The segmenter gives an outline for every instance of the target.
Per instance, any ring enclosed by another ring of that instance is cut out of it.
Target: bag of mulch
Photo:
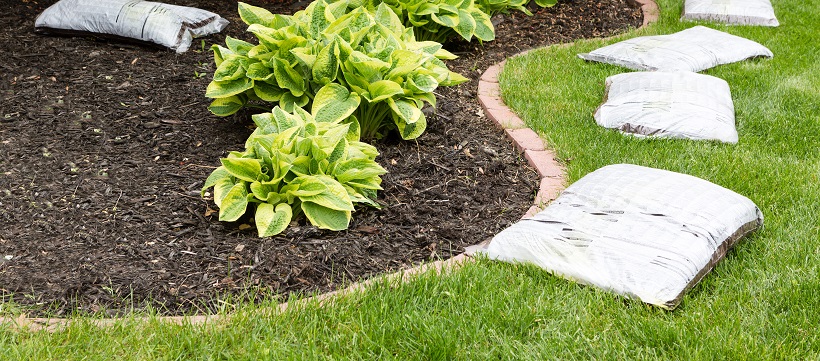
[[[716,77],[689,72],[634,72],[615,75],[606,79],[606,93],[603,104],[594,112],[594,118],[599,125],[608,128],[617,129],[624,133],[639,136],[663,138],[678,138],[698,140],[717,140],[728,143],[737,143],[738,135],[735,126],[734,108],[728,83]]]
[[[579,54],[582,59],[617,65],[636,70],[647,71],[687,71],[698,72],[718,65],[732,63],[756,57],[773,57],[772,52],[760,44],[747,39],[716,30],[701,26],[696,26],[670,35],[648,36],[634,38],[597,49],[589,53]]]
[[[35,20],[35,31],[42,33],[50,33],[74,35],[99,35],[130,39],[158,44],[172,49],[179,53],[186,51],[189,47],[193,38],[220,32],[229,22],[216,14],[200,9],[139,0],[62,0],[48,8]]]
[[[779,25],[772,6],[769,0],[686,0],[682,17],[685,20],[711,20],[733,25],[755,25],[775,27]]]
[[[686,291],[698,283],[743,236],[757,229],[763,222],[763,215],[751,200],[732,191],[696,177],[668,171],[627,164],[605,166],[584,177],[569,187],[543,211],[530,218],[525,218],[497,235],[480,251],[497,260],[532,263],[557,275],[584,284],[591,285],[668,309],[676,308]]]

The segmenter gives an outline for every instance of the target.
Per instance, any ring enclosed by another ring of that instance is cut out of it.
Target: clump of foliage
[[[373,9],[382,3],[388,5],[399,17],[405,26],[414,28],[415,35],[418,40],[427,40],[443,43],[452,38],[461,36],[464,40],[471,41],[474,36],[481,41],[490,41],[495,39],[495,31],[489,15],[478,6],[474,0],[358,0],[363,2],[366,7]]]
[[[526,6],[533,1],[539,7],[544,8],[554,6],[557,2],[557,0],[476,0],[476,6],[484,12],[491,16],[499,14],[508,14],[510,10],[517,10],[523,12],[528,15],[533,15]]]
[[[264,9],[239,3],[240,16],[259,41],[258,45],[227,37],[226,46],[212,46],[217,69],[205,95],[215,99],[209,108],[216,115],[227,116],[246,106],[261,102],[274,103],[285,111],[292,112],[301,107],[308,107],[315,99],[317,92],[328,84],[338,84],[354,97],[362,99],[354,114],[360,125],[363,139],[379,138],[394,128],[405,139],[413,139],[422,134],[426,127],[426,120],[421,110],[425,103],[435,105],[434,90],[439,86],[451,86],[466,81],[464,77],[448,70],[442,59],[455,59],[454,55],[441,48],[441,44],[430,41],[416,41],[413,28],[405,28],[398,16],[385,4],[381,4],[372,11],[359,7],[351,10],[349,1],[318,0],[291,16],[273,14]]]
[[[219,209],[219,221],[235,221],[248,211],[255,211],[255,223],[260,237],[270,236],[283,232],[294,217],[304,214],[310,223],[322,229],[341,230],[348,228],[355,202],[377,207],[376,192],[381,189],[381,175],[387,172],[374,161],[379,152],[372,146],[359,141],[359,131],[355,121],[345,122],[358,104],[358,98],[350,95],[342,85],[330,84],[316,94],[311,114],[298,107],[290,114],[277,106],[269,113],[255,114],[252,119],[258,126],[246,143],[244,152],[230,152],[228,157],[221,159],[221,164],[206,180],[202,193],[213,186],[213,198]]]

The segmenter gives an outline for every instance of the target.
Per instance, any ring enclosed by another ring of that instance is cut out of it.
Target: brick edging
[[[531,129],[527,127],[526,123],[507,107],[501,98],[498,77],[506,60],[487,68],[479,80],[477,97],[487,117],[503,130],[518,151],[522,153],[527,161],[537,172],[540,178],[540,185],[533,204],[522,218],[527,218],[539,212],[548,203],[557,197],[560,192],[565,187],[566,175],[566,170],[556,159],[554,151],[547,148],[540,136]]]
[[[479,79],[478,88],[478,100],[484,110],[486,116],[504,131],[513,144],[524,156],[541,177],[540,185],[533,204],[522,218],[530,217],[544,208],[546,204],[555,199],[565,186],[566,170],[555,158],[555,153],[549,149],[537,133],[527,127],[526,123],[508,108],[501,98],[498,76],[506,60],[488,68]],[[406,280],[410,277],[429,271],[440,272],[448,268],[452,269],[475,259],[463,253],[451,258],[419,266],[354,284],[344,289],[296,301],[302,303],[311,301],[326,302],[334,296],[362,290],[367,286],[379,280]],[[0,317],[0,325],[7,325],[19,329],[55,331],[68,325],[71,319],[55,318],[28,318],[23,314],[16,318]],[[157,317],[162,321],[174,324],[198,324],[215,323],[226,324],[231,316],[206,315],[204,316],[177,316]],[[659,17],[659,9],[654,0],[630,0],[640,4],[643,15],[643,23],[640,28],[657,21]],[[121,319],[94,319],[88,322],[101,327],[112,325]],[[277,310],[284,311],[290,305],[286,302],[279,305]],[[513,55],[518,56],[528,51]]]
[[[525,157],[528,162],[537,172],[541,178],[540,185],[533,204],[522,218],[530,217],[542,210],[544,206],[556,198],[565,187],[566,177],[566,169],[556,159],[556,155],[553,150],[549,149],[537,133],[532,130],[502,101],[498,78],[506,60],[489,67],[480,77],[478,85],[478,99],[487,117],[503,130],[514,145]],[[643,22],[640,29],[659,20],[659,8],[654,0],[631,0],[639,5],[643,14]],[[517,56],[528,52],[526,51],[512,56]]]
[[[639,28],[645,27],[652,23],[659,21],[660,10],[658,4],[653,0],[629,0],[640,5],[641,11],[643,16],[643,20],[642,24]]]

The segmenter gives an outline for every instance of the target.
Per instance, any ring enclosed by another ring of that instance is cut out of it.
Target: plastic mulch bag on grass
[[[702,279],[740,238],[761,226],[764,218],[756,205],[746,197],[699,178],[668,171],[627,164],[605,166],[582,178],[568,188],[542,212],[522,220],[495,236],[482,252],[495,260],[532,263],[557,275],[581,283],[591,285],[668,309],[673,309],[679,304],[684,293]]]
[[[760,44],[747,39],[702,26],[697,26],[669,35],[647,36],[630,39],[597,49],[591,52],[577,55],[583,59],[617,65],[636,70],[663,71],[687,71],[698,72],[718,65],[732,63],[756,57],[773,57],[772,52]]]
[[[42,33],[52,33],[74,35],[101,35],[125,38],[158,44],[173,49],[180,54],[189,48],[193,38],[220,32],[229,22],[216,14],[200,9],[139,0],[62,0],[48,8],[35,20],[35,30]]]
[[[779,23],[776,17],[772,6],[769,0],[686,0],[682,17],[685,20],[710,20],[735,25],[755,25],[777,27]]]
[[[617,129],[624,133],[633,135],[663,138],[680,138],[698,140],[717,140],[729,143],[737,143],[738,135],[735,126],[734,108],[728,83],[716,77],[689,72],[634,72],[615,75],[606,79],[606,93],[603,104],[597,109],[594,115],[597,124],[607,128]]]

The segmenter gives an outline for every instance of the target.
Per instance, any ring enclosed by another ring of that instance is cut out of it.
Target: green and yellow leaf
[[[234,185],[227,193],[221,201],[220,207],[219,218],[220,221],[231,222],[235,221],[241,217],[246,211],[248,203],[246,185],[242,182],[241,182]]]
[[[255,217],[255,221],[259,237],[269,237],[283,232],[289,224],[292,218],[292,209],[290,205],[286,203],[281,203],[274,205],[266,203],[262,203],[257,206]]]
[[[222,158],[221,161],[222,165],[230,174],[232,176],[245,181],[252,182],[259,180],[266,180],[264,174],[262,173],[260,161],[258,159],[240,158]]]

